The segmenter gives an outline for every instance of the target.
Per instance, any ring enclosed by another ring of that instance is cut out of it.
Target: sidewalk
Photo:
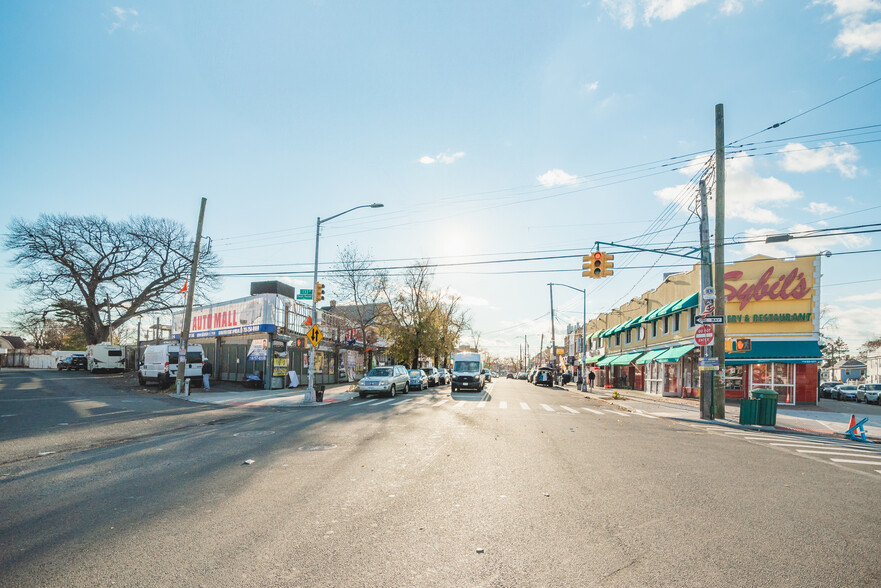
[[[295,388],[269,391],[265,390],[243,389],[240,384],[225,382],[213,384],[210,391],[204,391],[200,388],[191,388],[189,396],[170,393],[169,397],[181,399],[196,403],[232,406],[257,407],[271,407],[306,408],[326,406],[350,400],[358,395],[352,383],[333,384],[325,385],[324,402],[305,402],[305,385]]]
[[[881,416],[873,414],[858,414],[859,404],[853,406],[847,405],[848,412],[833,411],[820,406],[789,407],[778,404],[777,426],[739,425],[740,401],[727,401],[725,407],[725,418],[712,421],[700,419],[699,398],[662,397],[635,390],[611,389],[602,389],[594,388],[593,392],[584,393],[587,397],[623,408],[631,412],[640,410],[636,404],[655,403],[660,410],[652,410],[651,414],[664,417],[755,430],[793,432],[815,435],[843,437],[848,428],[851,415],[855,415],[857,422],[868,416],[868,421],[864,426],[867,438],[881,443]],[[613,398],[617,391],[618,399]]]

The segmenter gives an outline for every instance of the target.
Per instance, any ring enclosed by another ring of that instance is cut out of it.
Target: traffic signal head
[[[734,339],[726,340],[726,352],[736,353],[739,352],[746,352],[751,351],[751,339],[745,339],[740,338]]]
[[[320,283],[316,282],[314,286],[314,290],[313,294],[315,303],[324,299],[323,291],[324,285]]]
[[[583,271],[582,273],[583,277],[599,278],[603,276],[602,267],[604,253],[597,251],[589,255],[583,257]]]
[[[303,337],[297,337],[295,341],[295,346],[297,349],[301,349],[305,347],[305,341]]]
[[[610,276],[614,274],[614,265],[613,261],[614,259],[614,255],[606,253],[602,253],[602,273],[600,277]]]

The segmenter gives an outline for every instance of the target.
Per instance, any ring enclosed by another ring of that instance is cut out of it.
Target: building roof
[[[23,349],[27,347],[24,341],[21,337],[8,335],[3,335],[5,336],[0,336],[0,346],[9,349]]]
[[[834,369],[845,369],[849,368],[858,369],[865,369],[867,364],[855,358],[848,358],[838,362],[834,365]]]

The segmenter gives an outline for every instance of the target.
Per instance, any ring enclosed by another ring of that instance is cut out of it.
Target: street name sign
[[[719,359],[716,357],[709,357],[707,358],[699,358],[699,371],[714,371],[719,370]]]
[[[708,325],[701,325],[696,329],[694,338],[697,346],[708,346],[713,344],[714,334],[713,326]]]
[[[300,289],[297,294],[296,300],[311,300],[313,297],[313,289]]]
[[[705,316],[701,315],[701,316],[696,317],[695,321],[699,324],[724,324],[724,317],[720,315]]]
[[[323,335],[317,326],[313,326],[307,334],[306,337],[314,347],[317,347],[323,337]]]

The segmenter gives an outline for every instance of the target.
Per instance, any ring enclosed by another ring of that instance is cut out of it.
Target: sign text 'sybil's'
[[[801,299],[808,295],[812,289],[807,284],[803,273],[796,268],[792,270],[787,274],[782,274],[771,284],[775,269],[772,265],[761,276],[756,283],[745,283],[736,288],[728,283],[725,284],[727,302],[739,301],[741,311],[752,301],[759,301],[766,297],[772,300],[778,299]],[[726,281],[736,281],[742,278],[744,272],[737,270],[733,270],[723,274]]]

